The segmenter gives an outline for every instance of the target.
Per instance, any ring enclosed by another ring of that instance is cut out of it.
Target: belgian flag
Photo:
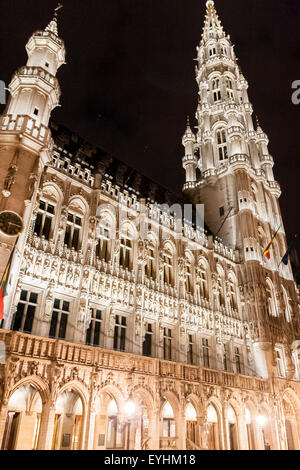
[[[271,257],[271,256],[270,252],[272,245],[281,226],[282,225],[280,225],[277,230],[276,232],[269,243],[267,247],[264,251],[264,256],[266,256],[269,261]]]

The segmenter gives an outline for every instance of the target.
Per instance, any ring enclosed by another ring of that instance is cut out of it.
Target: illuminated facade
[[[203,33],[198,52],[196,76],[200,91],[197,111],[198,133],[194,134],[189,123],[183,138],[186,179],[181,204],[190,201],[205,204],[205,220],[215,236],[207,229],[194,241],[195,227],[186,224],[180,237],[175,234],[174,217],[158,209],[154,202],[172,204],[178,202],[176,197],[134,170],[50,119],[51,111],[59,104],[60,88],[55,74],[65,60],[65,45],[58,35],[56,16],[43,31],[34,32],[27,44],[28,62],[15,73],[10,85],[11,97],[0,124],[0,165],[1,211],[4,215],[0,240],[0,272],[2,276],[16,241],[5,301],[5,315],[0,332],[0,339],[5,345],[6,359],[0,367],[0,440],[3,449],[300,449],[299,294],[290,267],[279,263],[287,249],[278,200],[281,191],[271,171],[274,163],[268,151],[268,139],[259,125],[254,128],[247,91],[248,85],[237,64],[233,47],[217,16],[213,2],[209,0]],[[264,250],[279,226],[269,261],[264,255]],[[17,240],[12,228],[19,225],[12,213],[22,218],[24,228]],[[139,236],[141,220],[154,222],[144,237]],[[120,207],[128,215],[120,218]]]

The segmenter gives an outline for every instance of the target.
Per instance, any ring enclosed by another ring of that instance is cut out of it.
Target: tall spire
[[[208,0],[206,3],[206,14],[205,19],[202,36],[202,40],[206,41],[210,38],[220,38],[226,36],[224,31],[220,20],[219,19],[213,0]]]
[[[57,6],[54,10],[54,16],[53,18],[45,29],[45,31],[49,31],[58,36],[57,19],[58,15],[58,11],[63,8],[63,5],[60,3],[59,2]]]

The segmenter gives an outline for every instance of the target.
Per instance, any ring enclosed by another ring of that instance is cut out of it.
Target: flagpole
[[[10,255],[4,271],[1,279],[0,286],[0,290],[4,279],[5,274],[9,265],[12,260],[15,250],[16,246],[20,236],[21,232],[19,232],[17,237],[14,243],[14,245],[12,251]]]

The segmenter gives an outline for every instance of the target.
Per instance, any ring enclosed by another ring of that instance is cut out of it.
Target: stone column
[[[52,448],[53,437],[55,420],[55,415],[56,413],[55,406],[49,405],[45,405],[42,412],[41,419],[37,450],[51,450]]]
[[[6,405],[2,405],[0,413],[0,449],[1,449],[3,441],[4,434],[6,421],[7,417],[8,408],[7,403]]]
[[[86,432],[84,448],[86,450],[93,450],[94,444],[95,421],[96,415],[95,410],[91,407],[88,413],[86,425]]]

